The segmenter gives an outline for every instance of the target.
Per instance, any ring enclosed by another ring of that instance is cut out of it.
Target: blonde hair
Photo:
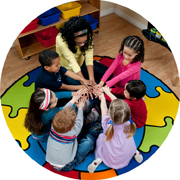
[[[72,107],[66,107],[64,108],[60,111],[56,113],[53,119],[52,124],[52,125],[54,129],[57,133],[65,133],[71,130],[73,127],[75,123],[76,117],[77,117],[76,114],[75,109]]]
[[[130,118],[131,113],[130,109],[128,105],[124,100],[120,99],[116,99],[112,101],[109,108],[109,114],[110,118],[114,124],[123,124],[131,119]],[[128,136],[127,138],[131,138],[135,133],[136,129],[136,127],[135,123],[132,124],[128,125],[124,127],[124,132],[129,135]],[[105,133],[106,137],[106,141],[110,141],[113,137],[114,133],[114,129],[113,124],[111,124]]]

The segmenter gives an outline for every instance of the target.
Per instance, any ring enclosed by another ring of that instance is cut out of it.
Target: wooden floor
[[[136,35],[141,37],[146,44],[147,41],[141,32],[141,30],[130,23],[121,18],[115,14],[111,14],[106,16],[105,16],[100,19],[100,30],[98,34],[94,34],[94,42],[95,40],[94,49],[94,55],[105,56],[109,56],[113,58],[117,56],[120,45],[125,36],[132,35]],[[177,67],[174,58],[172,54],[169,50],[162,46],[156,43],[149,41],[146,47],[145,54],[145,61],[142,65],[143,68],[147,70],[161,80],[176,94],[179,99],[180,97],[180,84],[173,86],[174,81],[178,73]],[[21,58],[21,57],[18,53],[15,48],[11,48],[7,56],[3,69],[1,79],[0,94],[2,95],[5,90],[15,81],[23,75],[28,72],[40,65],[38,61],[38,54],[32,56],[29,60],[25,60]],[[51,49],[55,51],[55,47]]]

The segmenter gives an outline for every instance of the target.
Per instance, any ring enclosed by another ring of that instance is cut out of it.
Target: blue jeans
[[[83,138],[80,139],[78,143],[78,146],[77,150],[76,155],[73,161],[67,164],[61,169],[56,168],[54,167],[55,170],[60,171],[64,171],[68,172],[72,170],[73,170],[73,168],[77,165],[81,163],[81,162],[86,156],[90,152],[94,149],[94,145],[97,138],[99,134],[97,131],[89,129]]]
[[[95,61],[93,61],[93,65],[94,73],[95,80],[98,84],[99,83],[102,77],[108,68],[107,66],[106,68],[106,66]],[[80,81],[76,80],[73,79],[67,76],[64,76],[63,78],[63,82],[66,84],[77,85],[81,85]],[[85,79],[89,79],[89,77],[87,69],[87,68],[84,60],[82,67],[81,65],[81,71]],[[110,79],[114,76],[112,75],[110,76],[113,76],[108,79]]]

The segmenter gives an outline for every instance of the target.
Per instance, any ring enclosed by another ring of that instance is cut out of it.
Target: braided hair
[[[142,39],[140,37],[136,36],[129,36],[125,38],[122,43],[120,48],[119,53],[123,51],[124,50],[124,46],[128,47],[134,50],[136,54],[137,53],[139,54],[137,55],[136,55],[133,62],[131,63],[134,63],[140,61],[143,63],[144,61],[144,43]]]

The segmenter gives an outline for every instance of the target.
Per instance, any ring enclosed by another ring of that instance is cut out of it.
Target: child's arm
[[[76,136],[80,133],[83,125],[83,118],[84,120],[83,115],[83,108],[85,103],[87,99],[85,96],[82,96],[79,100],[77,104],[76,105],[78,108],[77,117],[75,122],[74,129],[76,132]]]
[[[109,77],[114,71],[118,66],[119,62],[119,59],[122,57],[120,56],[122,55],[118,54],[115,59],[111,65],[107,70],[103,76],[99,84],[97,84],[101,87],[103,87],[103,86]]]
[[[115,99],[117,99],[117,97],[113,95],[110,91],[110,88],[107,86],[101,88],[104,90],[104,91],[109,97],[112,101]]]
[[[102,117],[103,118],[106,113],[108,113],[107,105],[106,104],[106,100],[104,96],[104,93],[102,93],[99,97],[99,98],[101,102],[100,107],[101,105],[101,109]]]
[[[81,82],[81,84],[84,84],[86,86],[90,85],[90,81],[85,79],[83,76],[84,75],[80,75],[71,71],[68,71],[64,74],[67,76],[73,79],[77,80]]]
[[[67,90],[77,90],[87,87],[84,85],[72,85],[62,84],[62,87],[61,85],[60,89]]]
[[[76,92],[66,91],[57,91],[59,92],[54,92],[56,96],[56,98],[60,99],[67,98],[71,98],[74,94]]]
[[[110,87],[114,86],[115,84],[129,77],[130,76],[131,76],[139,71],[141,71],[141,63],[139,62],[135,63],[133,63],[128,69],[118,75],[112,79],[106,82],[107,86]]]

